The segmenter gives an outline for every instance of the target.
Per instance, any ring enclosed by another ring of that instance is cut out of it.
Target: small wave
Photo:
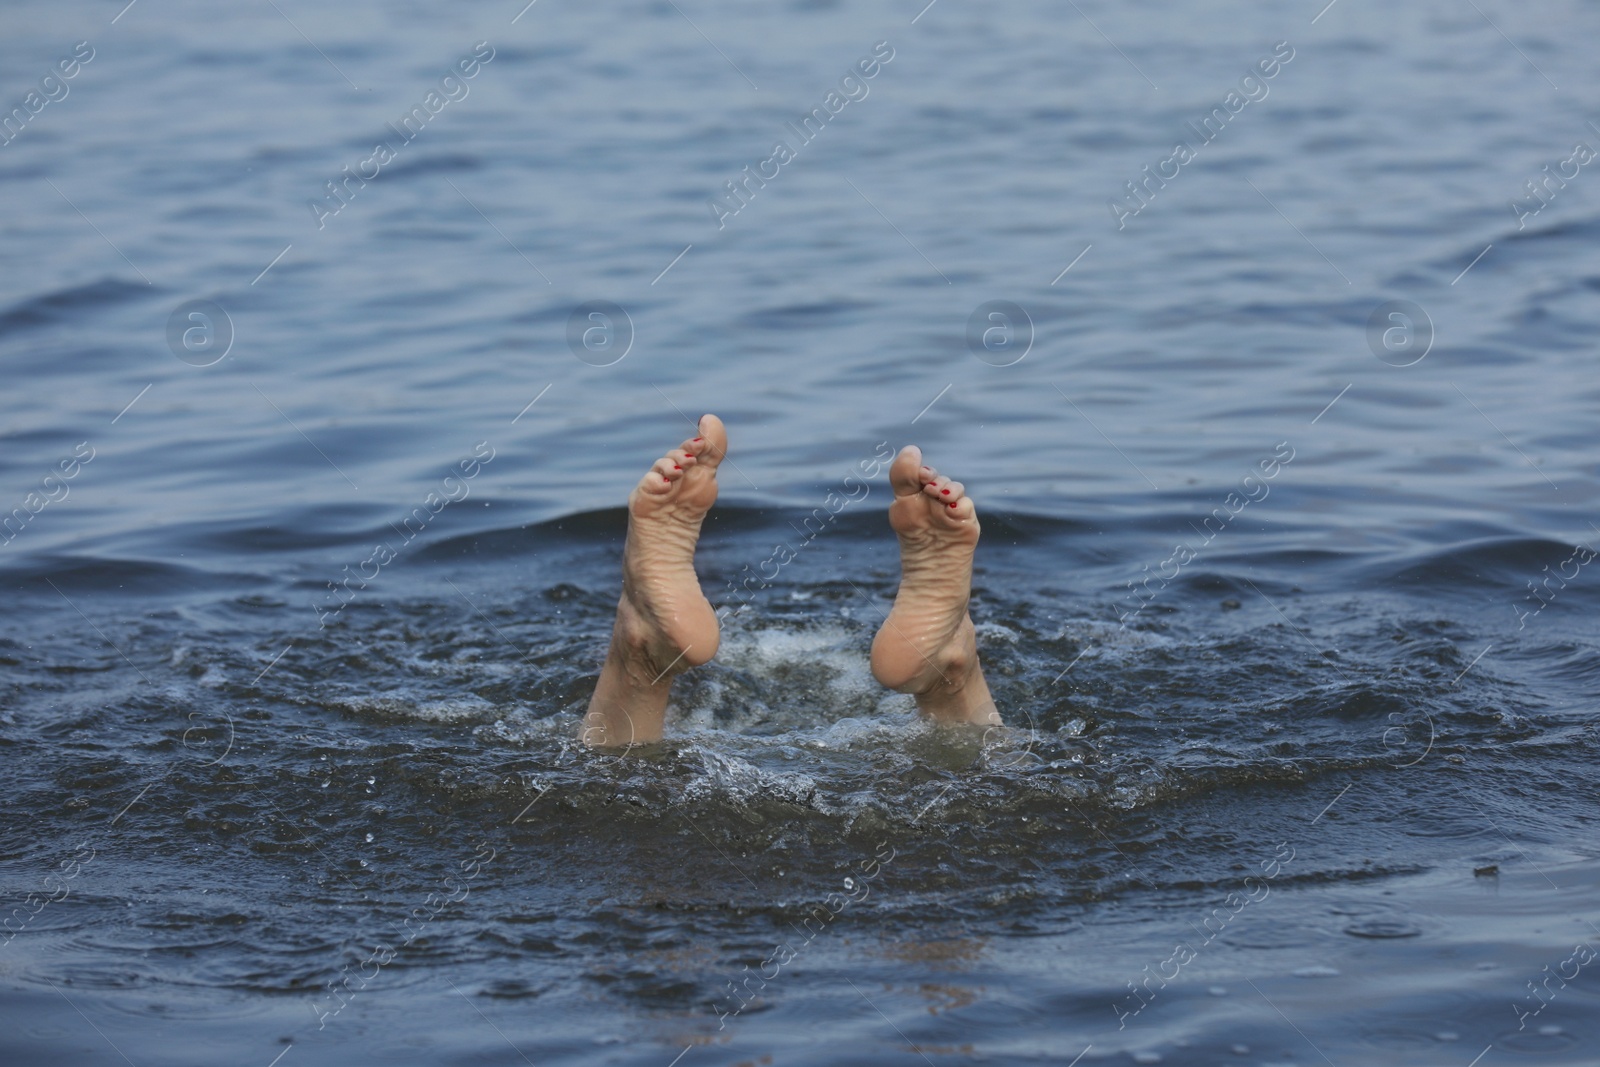
[[[327,700],[325,705],[360,718],[367,718],[384,722],[405,722],[442,723],[483,722],[501,714],[501,709],[484,698],[470,694],[454,699],[417,699],[399,695],[378,695]]]
[[[1543,575],[1545,566],[1554,569],[1575,552],[1573,545],[1545,538],[1511,536],[1465,541],[1440,549],[1413,554],[1398,561],[1387,561],[1367,567],[1365,577],[1374,584],[1394,583],[1414,588],[1449,589],[1470,589],[1480,595],[1485,582],[1498,583],[1515,589]]]
[[[130,595],[166,595],[175,591],[220,590],[266,584],[267,579],[257,575],[211,572],[198,567],[137,559],[106,559],[77,556],[41,556],[30,559],[25,556],[16,564],[0,570],[18,584],[37,585],[43,592],[49,592],[48,581],[63,590]]]
[[[762,308],[746,313],[739,321],[739,325],[755,329],[781,331],[807,330],[834,325],[842,325],[856,320],[875,305],[865,302],[840,299],[824,303],[790,305]]]
[[[27,298],[14,304],[0,312],[0,337],[38,327],[68,322],[84,312],[130,302],[151,295],[150,287],[112,277],[105,277],[86,284],[54,290]]]

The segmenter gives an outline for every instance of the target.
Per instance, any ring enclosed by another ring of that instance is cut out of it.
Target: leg
[[[658,460],[630,494],[628,530],[623,559],[623,588],[608,654],[584,720],[582,739],[591,746],[614,747],[660,741],[671,679],[676,674],[709,661],[717,650],[721,633],[714,612],[702,592],[692,562],[703,519],[717,496],[716,469],[727,450],[726,434],[720,419],[708,414],[699,421],[700,436],[687,441]]]
[[[981,531],[972,501],[964,496],[963,487],[921,464],[921,451],[908,445],[891,466],[890,481],[895,497],[889,511],[890,522],[900,541],[903,578],[892,609],[873,641],[871,663],[874,676],[888,688],[913,694],[922,713],[937,721],[998,725],[1001,720],[979,665],[974,628],[967,610],[970,593],[973,553]]]

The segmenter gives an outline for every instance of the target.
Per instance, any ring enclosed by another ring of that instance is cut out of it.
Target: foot
[[[667,453],[645,474],[629,496],[629,523],[623,559],[623,588],[608,656],[584,721],[584,742],[610,748],[660,740],[671,677],[711,659],[719,646],[720,630],[714,611],[702,592],[694,567],[694,554],[703,520],[717,496],[716,470],[727,450],[726,432],[719,418],[708,414],[699,421],[699,435]]]
[[[902,581],[892,609],[873,641],[871,663],[874,676],[888,688],[914,694],[921,712],[938,721],[997,724],[1001,721],[979,666],[974,628],[967,610],[970,593],[973,553],[981,532],[972,501],[965,497],[963,487],[922,463],[921,451],[910,445],[897,456],[889,472],[894,498],[889,510],[890,523],[901,543]]]

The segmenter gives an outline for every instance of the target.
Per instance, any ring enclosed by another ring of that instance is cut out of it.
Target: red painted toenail
[[[954,502],[950,502],[947,506],[951,508],[955,508],[958,507],[958,503]]]
[[[945,489],[941,491],[941,495],[949,495],[950,491],[951,490]]]
[[[936,483],[935,483],[929,482],[931,483],[926,483],[926,487],[930,487],[931,488],[936,486]]]
[[[692,443],[697,443],[703,440],[704,439],[698,437],[694,439]]]
[[[674,464],[674,469],[676,470],[682,470],[682,466]]]

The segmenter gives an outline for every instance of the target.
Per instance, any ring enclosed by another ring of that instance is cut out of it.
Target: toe
[[[656,461],[652,468],[653,473],[660,476],[664,480],[670,483],[682,477],[683,469],[682,465],[674,462],[670,457],[664,457]]]
[[[952,495],[949,489],[951,483],[950,479],[934,472],[925,477],[922,489],[924,495],[942,502],[947,502]]]
[[[958,499],[954,499],[938,510],[944,513],[947,519],[954,524],[959,525],[975,520],[975,506],[970,498],[963,496]]]
[[[726,430],[721,420],[716,415],[706,414],[698,422],[699,436],[684,443],[683,450],[695,457],[700,464],[714,469],[727,454],[728,442]]]
[[[922,466],[920,448],[908,445],[897,456],[891,467],[889,476],[894,495],[898,497],[913,495],[920,491],[926,480],[922,475],[930,469]]]

